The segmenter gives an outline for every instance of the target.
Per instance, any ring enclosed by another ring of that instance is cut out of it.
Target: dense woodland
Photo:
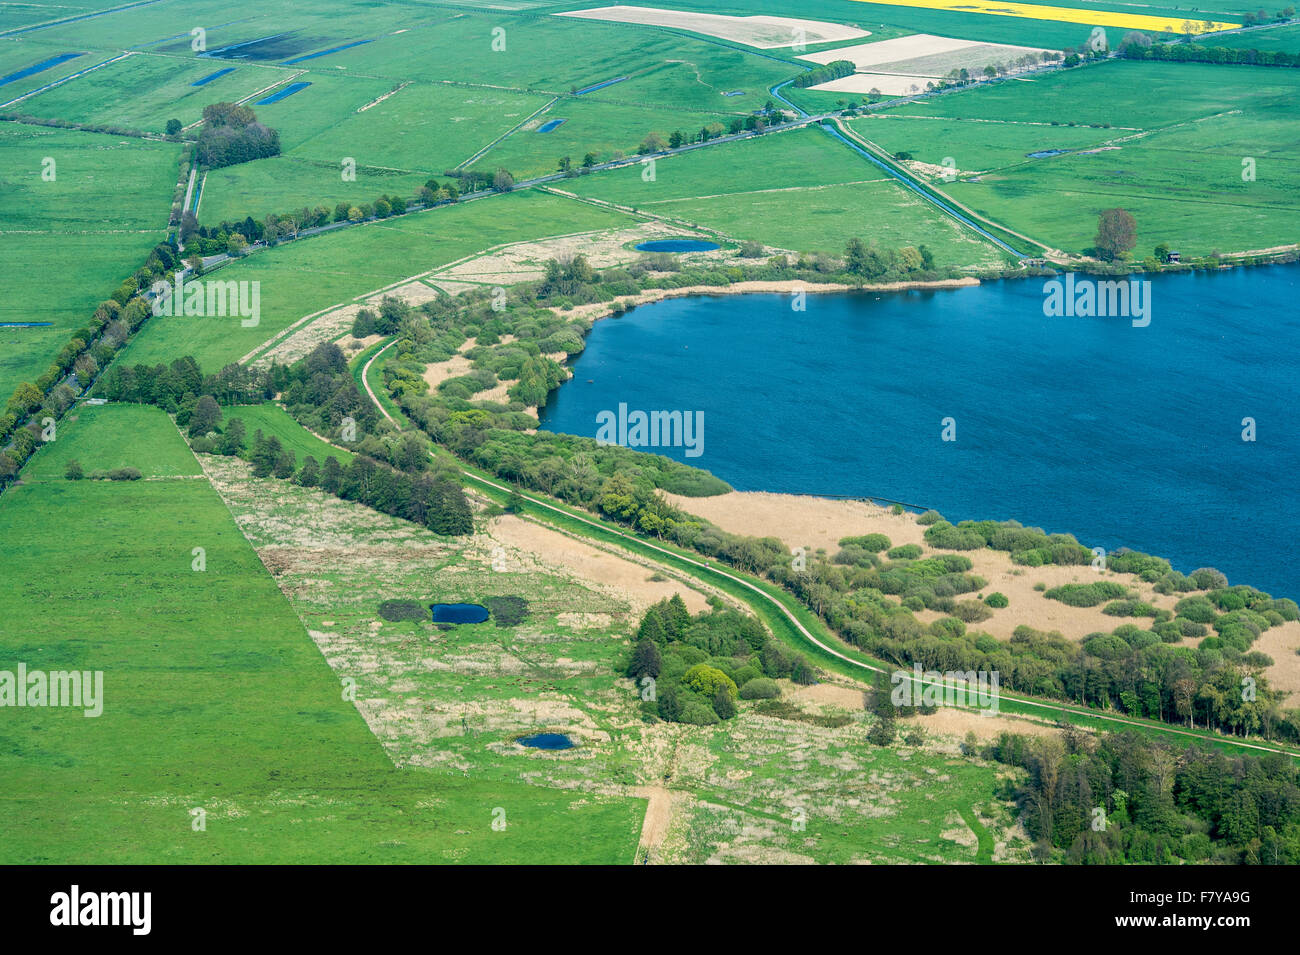
[[[1028,737],[1006,733],[983,751],[968,741],[968,749],[1026,771],[1011,792],[1041,860],[1080,864],[1146,864],[1196,863],[1300,865],[1300,770],[1291,758],[1278,754],[1230,756],[1205,746],[1177,747],[1132,730],[1093,737],[1067,726],[1059,736]]]
[[[728,608],[715,599],[711,610],[692,616],[678,594],[647,609],[640,623],[627,675],[636,681],[644,714],[671,722],[711,725],[736,716],[738,700],[769,700],[781,695],[776,678],[789,678],[804,685],[815,681],[815,672],[805,658],[773,641],[757,618]]]
[[[207,105],[203,110],[203,128],[198,140],[198,159],[203,166],[218,168],[279,155],[281,147],[278,132],[259,123],[251,107],[225,102]]]

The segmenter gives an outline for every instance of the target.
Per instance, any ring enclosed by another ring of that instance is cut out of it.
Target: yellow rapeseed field
[[[994,2],[990,0],[858,0],[878,4],[1045,20],[1141,30],[1157,33],[1172,33],[1177,35],[1208,32],[1237,28],[1240,24],[1177,18],[1081,9],[1011,2]]]

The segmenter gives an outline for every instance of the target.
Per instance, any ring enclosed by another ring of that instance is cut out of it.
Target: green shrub
[[[387,600],[380,603],[378,610],[381,617],[385,620],[393,622],[416,620],[432,620],[430,609],[424,604],[418,601],[410,600]]]
[[[924,534],[924,540],[934,548],[953,550],[973,550],[985,546],[985,538],[975,530],[966,528],[958,528],[947,522],[941,520],[929,527]]]
[[[943,520],[942,515],[937,511],[932,509],[924,512],[916,518],[916,523],[923,526],[932,525]]]
[[[913,544],[905,544],[893,548],[888,551],[887,556],[893,560],[913,560],[919,558],[923,551],[919,545]]]
[[[485,604],[497,626],[503,628],[518,626],[528,618],[528,601],[522,597],[514,596],[496,596],[485,599]]]
[[[692,667],[683,675],[682,684],[711,699],[721,687],[734,700],[738,694],[738,690],[733,680],[719,669],[700,662]]]
[[[1106,601],[1127,597],[1128,589],[1117,583],[1106,581],[1098,581],[1087,584],[1066,584],[1047,590],[1045,596],[1071,606],[1082,607],[1093,607]]]
[[[1218,615],[1215,607],[1205,595],[1196,595],[1181,599],[1175,606],[1175,614],[1197,623],[1205,624],[1212,623]]]
[[[986,597],[984,602],[988,606],[997,609],[1005,608],[1009,605],[1009,601],[1007,597],[1000,592],[993,592]]]
[[[843,548],[855,547],[871,553],[877,553],[887,550],[891,547],[891,541],[886,535],[875,533],[865,535],[846,537],[839,540],[839,544]]]
[[[1146,602],[1135,599],[1115,600],[1105,606],[1102,612],[1108,615],[1124,617],[1157,617],[1158,609]]]
[[[973,623],[985,620],[993,616],[992,612],[983,602],[972,600],[956,602],[951,614],[966,623]]]
[[[780,696],[780,689],[776,681],[766,677],[758,677],[748,681],[741,686],[739,693],[741,699],[751,700],[771,699]]]

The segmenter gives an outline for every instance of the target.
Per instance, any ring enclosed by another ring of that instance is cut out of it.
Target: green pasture
[[[239,100],[291,74],[245,63],[230,64],[210,59],[178,59],[145,53],[127,57],[30,98],[13,108],[30,115],[89,124],[108,124],[162,134],[169,119],[176,118],[186,125],[199,121],[204,106],[214,102]],[[227,65],[236,65],[235,71],[196,88],[191,84]]]
[[[991,245],[889,177],[883,171],[819,129],[779,133],[689,152],[656,162],[654,182],[643,181],[641,165],[599,173],[563,184],[579,193],[725,232],[736,239],[750,239],[797,251],[841,254],[848,239],[856,237],[889,246],[928,245],[941,265],[995,265],[1001,261],[1000,253]]]
[[[275,436],[284,448],[294,454],[296,463],[300,467],[308,455],[323,463],[326,457],[333,456],[343,465],[347,465],[354,457],[353,453],[335,446],[314,435],[300,424],[279,405],[269,402],[258,405],[244,405],[222,406],[223,417],[220,426],[223,430],[230,419],[241,419],[244,423],[250,449],[255,432],[260,430],[268,437]]]
[[[0,274],[0,322],[52,322],[51,328],[0,328],[0,394],[6,398],[18,383],[39,377],[76,329],[87,323],[95,308],[144,262],[151,248],[162,240],[177,172],[177,147],[171,144],[0,122],[0,202],[6,211],[0,235],[0,252],[6,263]],[[42,174],[52,169],[53,181]]]
[[[176,426],[166,414],[154,407],[121,403],[98,405],[83,404],[73,408],[57,424],[55,440],[41,445],[23,471],[24,482],[63,481],[68,460],[78,460],[85,473],[133,466],[146,477],[196,476],[203,474],[194,456],[178,438]]]
[[[0,721],[0,814],[7,834],[0,855],[6,863],[505,862],[630,862],[645,804],[635,799],[549,791],[507,780],[470,779],[418,769],[396,770],[220,500],[205,480],[172,479],[134,482],[46,482],[14,487],[0,499],[0,570],[8,584],[0,598],[0,667],[103,672],[103,713],[93,719],[72,708],[6,708]],[[206,810],[206,831],[194,831],[192,809]],[[205,570],[193,570],[195,547],[204,547]],[[492,829],[495,810],[504,810],[505,831]]]
[[[260,281],[260,325],[244,329],[236,318],[153,317],[121,354],[120,360],[133,364],[167,362],[186,354],[194,355],[206,372],[242,357],[305,315],[500,244],[569,233],[632,225],[632,220],[621,214],[546,194],[523,192],[487,198],[344,229],[257,253],[210,273],[213,280]]]
[[[1296,72],[1262,67],[1114,62],[1046,75],[1029,82],[1001,83],[886,112],[886,118],[858,120],[854,129],[889,152],[910,151],[917,159],[937,164],[950,155],[960,170],[980,174],[941,186],[957,200],[1012,229],[1068,251],[1082,251],[1092,245],[1098,213],[1105,208],[1123,207],[1137,217],[1139,258],[1163,241],[1184,252],[1237,251],[1297,242],[1295,223],[1300,164],[1294,157],[1300,144],[1294,104],[1300,81]],[[1027,152],[1061,148],[1071,150],[1063,155],[1030,159]],[[1249,160],[1253,160],[1255,179],[1245,178]]]

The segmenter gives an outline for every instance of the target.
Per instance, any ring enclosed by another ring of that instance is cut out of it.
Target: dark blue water
[[[1026,154],[1028,158],[1047,158],[1067,153],[1069,150],[1061,149],[1049,149],[1033,152]]]
[[[1111,550],[1124,546],[1164,556],[1184,572],[1207,564],[1279,596],[1300,597],[1300,563],[1293,535],[1300,521],[1300,357],[1300,265],[1153,278],[1150,326],[1135,329],[1127,318],[1045,318],[1042,280],[1009,281],[944,292],[808,295],[806,312],[792,312],[789,295],[678,298],[596,323],[570,383],[560,388],[541,415],[545,429],[595,436],[597,411],[628,409],[704,411],[703,455],[686,459],[681,448],[661,449],[669,456],[712,471],[739,489],[881,497],[937,509],[951,519],[1011,518]],[[956,419],[956,442],[940,440],[944,417]],[[1257,441],[1242,441],[1244,417],[1256,419]]]
[[[575,744],[568,736],[560,734],[544,733],[520,738],[516,741],[523,746],[548,750],[563,750],[574,748]]]
[[[587,86],[587,87],[575,91],[573,95],[583,95],[592,92],[626,81],[630,77],[624,76]]]
[[[192,88],[202,86],[218,78],[231,73],[235,71],[236,67],[229,67],[220,69],[201,78],[191,83]]]
[[[369,39],[350,42],[320,51],[300,56],[284,61],[283,65],[291,65],[328,55],[337,52],[349,49],[372,42],[373,41]]]
[[[550,119],[536,130],[540,133],[549,133],[564,123],[567,120],[563,118]]]
[[[0,86],[25,78],[84,55],[82,52],[69,52],[56,55],[20,70],[5,75],[0,77]]]
[[[460,603],[456,604],[432,604],[432,618],[435,623],[479,623],[485,621],[489,618],[489,612],[485,607],[475,604]]]
[[[711,251],[720,248],[718,244],[702,240],[676,239],[656,240],[644,242],[635,246],[635,250],[650,252],[686,252]]]
[[[265,97],[258,101],[255,105],[260,106],[274,103],[282,100],[312,85],[311,82],[297,82],[289,85],[280,90]]]

